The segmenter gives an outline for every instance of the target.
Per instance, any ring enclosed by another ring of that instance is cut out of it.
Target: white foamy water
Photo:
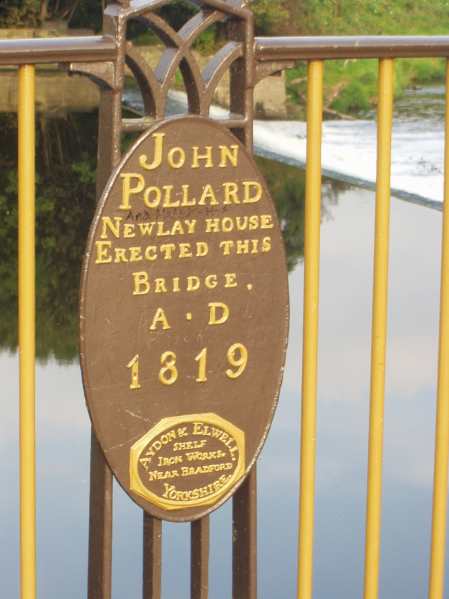
[[[413,121],[395,122],[393,133],[392,156],[392,177],[391,181],[393,192],[399,196],[410,196],[414,199],[441,203],[443,199],[443,169],[444,135],[442,123],[429,121],[424,128],[422,121]],[[323,124],[322,162],[323,174],[370,187],[375,186],[376,176],[376,122],[358,119],[357,121],[328,121]],[[294,164],[305,165],[306,157],[306,123],[295,121],[256,121],[255,126],[255,145],[257,151]]]
[[[439,208],[443,200],[444,125],[443,112],[443,88],[436,87],[409,92],[396,106],[397,110],[394,121],[392,149],[392,175],[391,182],[393,195]],[[376,180],[376,124],[374,120],[340,120],[324,121],[323,128],[322,159],[323,174],[330,177],[374,189]],[[306,160],[306,123],[301,121],[256,120],[254,124],[254,144],[256,153],[283,162],[304,167]],[[187,109],[186,95],[180,92],[170,92],[170,111],[176,113]],[[126,101],[132,106],[139,109],[142,105],[139,93],[131,90],[127,94]],[[211,118],[225,118],[230,112],[214,105],[211,110]]]

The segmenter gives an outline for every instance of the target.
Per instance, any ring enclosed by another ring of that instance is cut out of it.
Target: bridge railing
[[[19,214],[18,235],[19,368],[20,484],[20,558],[21,598],[30,599],[36,597],[36,531],[35,388],[35,324],[36,320],[35,297],[35,243],[35,65],[52,63],[91,62],[114,61],[117,55],[117,46],[112,38],[102,37],[82,37],[78,38],[30,39],[0,41],[0,66],[18,66],[18,210]]]
[[[325,60],[364,58],[379,59],[378,87],[376,199],[373,294],[368,478],[366,518],[364,599],[376,599],[379,595],[379,575],[381,528],[384,409],[387,335],[391,167],[391,151],[394,87],[394,58],[449,57],[449,37],[403,36],[394,37],[376,36],[332,37],[293,37],[255,38],[255,59],[261,63],[303,60],[308,61],[306,193],[304,259],[304,319],[301,441],[300,506],[298,598],[312,599],[314,498],[315,478],[319,297],[320,235],[321,144],[323,96],[323,64]],[[446,71],[445,178],[444,189],[440,316],[440,329],[434,474],[433,512],[429,586],[429,599],[442,599],[444,591],[444,568],[446,537],[449,448],[449,92],[449,67],[447,62]]]
[[[382,472],[388,293],[389,233],[391,154],[394,84],[394,60],[398,58],[449,57],[449,37],[363,37],[292,37],[256,38],[252,49],[260,76],[285,68],[294,60],[308,61],[306,201],[305,224],[305,282],[302,402],[298,592],[299,599],[311,599],[312,593],[318,356],[322,112],[323,104],[323,61],[350,58],[370,58],[379,60],[378,143],[371,374],[371,392],[365,562],[365,599],[378,598],[381,520]],[[118,48],[114,38],[107,36],[95,37],[0,41],[0,65],[19,66],[18,117],[19,121],[19,319],[20,373],[20,457],[21,595],[23,599],[34,599],[36,594],[35,463],[35,120],[35,65],[49,63],[113,63],[118,60]],[[440,335],[435,452],[433,517],[429,599],[443,599],[449,452],[449,118],[444,132],[446,143],[442,254]],[[198,524],[196,556],[200,558],[195,571],[202,576],[206,584],[192,585],[192,597],[207,597],[207,529]],[[160,551],[151,544],[153,558],[148,595],[153,599],[160,597]],[[248,585],[244,599],[255,599],[255,585]],[[103,599],[110,595],[110,583],[102,581]],[[110,575],[107,565],[98,569],[107,580]],[[449,94],[446,94],[446,110],[449,115]]]

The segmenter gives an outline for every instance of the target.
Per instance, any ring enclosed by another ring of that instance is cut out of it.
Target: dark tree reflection
[[[97,125],[97,113],[70,113],[65,116],[50,118],[40,114],[37,119],[37,161],[38,173],[36,209],[37,217],[37,354],[39,360],[44,361],[52,357],[62,362],[69,362],[78,358],[78,313],[80,269],[88,231],[95,207],[95,184]],[[15,351],[17,347],[17,178],[16,172],[17,136],[16,115],[0,114],[1,142],[0,153],[0,349]],[[304,175],[299,169],[259,158],[257,162],[264,174],[277,207],[286,246],[289,271],[293,269],[303,254],[304,188]]]
[[[305,173],[297,167],[290,166],[264,158],[258,157],[256,161],[265,178],[275,204],[283,236],[287,258],[287,264],[289,272],[293,270],[299,261],[303,258],[304,248],[304,208],[305,186]]]
[[[95,206],[95,181],[97,121],[96,114],[72,114],[62,118],[50,118],[38,117],[37,136],[37,165],[38,171],[36,204],[37,226],[36,235],[37,265],[37,355],[40,360],[45,360],[52,356],[61,361],[71,361],[76,357],[78,349],[78,296],[81,261],[88,229]],[[15,115],[1,114],[0,119],[0,128],[2,132],[0,186],[0,342],[2,348],[14,351],[17,346],[17,179],[16,171],[17,136],[17,124]]]

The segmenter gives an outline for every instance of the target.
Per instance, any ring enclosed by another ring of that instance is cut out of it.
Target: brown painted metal
[[[256,466],[234,498],[233,507],[233,599],[256,599],[257,595],[257,483]]]
[[[449,36],[350,36],[346,37],[342,36],[312,37],[289,36],[287,37],[256,37],[255,42],[255,57],[257,62],[334,59],[369,58],[409,58],[432,57],[449,57]]]
[[[161,571],[162,549],[162,522],[143,511],[143,576],[142,599],[161,599]]]
[[[288,325],[288,292],[285,253],[273,203],[250,155],[229,131],[210,120],[193,115],[159,122],[135,143],[107,184],[92,225],[84,264],[81,300],[81,362],[87,403],[97,436],[116,478],[135,501],[155,517],[176,521],[196,520],[223,503],[235,491],[255,462],[266,437],[277,402],[285,354]],[[234,190],[229,197],[227,190],[230,185]],[[224,436],[214,434],[223,429]]]
[[[378,58],[385,57],[398,58],[449,57],[449,36],[427,36],[345,36],[313,37],[287,36],[285,37],[255,37],[255,59],[257,63],[320,59]],[[85,36],[83,37],[0,40],[0,66],[13,66],[21,64],[34,64],[84,62],[114,62],[117,58],[117,48],[114,39],[109,36]]]
[[[257,465],[254,465],[252,471],[244,483],[233,497],[233,599],[256,599],[257,593]],[[230,38],[241,41],[244,45],[245,51],[243,57],[232,64],[230,73],[231,77],[230,83],[231,113],[242,114],[245,122],[244,126],[235,128],[231,126],[231,130],[245,144],[249,151],[253,152],[254,89],[256,82],[256,65],[254,51],[254,18],[251,12],[245,21],[239,23],[231,22],[228,26],[228,34]]]
[[[106,462],[102,451],[92,431],[91,452],[90,516],[89,527],[89,556],[88,599],[110,599],[111,595],[112,575],[112,474]],[[101,97],[99,111],[99,127],[97,179],[97,198],[99,198],[113,168],[118,160],[119,146],[119,130],[117,126],[120,121],[121,116],[111,119],[111,115],[118,115],[121,105],[121,94],[102,85]]]
[[[209,577],[209,545],[210,527],[209,516],[196,521],[191,524],[191,599],[208,599]]]
[[[244,55],[243,43],[231,41],[213,57],[202,71],[191,49],[193,43],[198,36],[209,27],[225,19],[225,15],[219,12],[203,9],[193,17],[177,32],[157,14],[138,11],[139,20],[145,22],[160,39],[166,48],[154,73],[146,63],[138,48],[128,42],[126,46],[126,61],[136,79],[141,91],[144,105],[145,115],[160,119],[165,116],[168,91],[172,86],[177,69],[180,69],[184,79],[190,113],[208,116],[214,92],[221,79],[233,63]],[[235,126],[247,126],[242,117],[236,114],[233,119],[238,122]],[[128,131],[132,124],[127,123]]]
[[[397,58],[449,57],[449,36],[443,36],[326,36],[318,37],[287,36],[283,37],[255,37],[255,62],[262,63],[266,62],[323,59],[376,58],[386,57]],[[0,66],[13,66],[21,64],[35,64],[81,62],[114,62],[117,58],[117,48],[115,40],[110,35],[100,36],[66,37],[56,38],[0,40]]]
[[[84,37],[69,37],[34,39],[13,39],[0,41],[0,66],[11,66],[25,64],[59,63],[80,62],[94,62],[115,61],[117,57],[117,47],[114,39],[107,36],[88,36]]]
[[[112,565],[112,491],[113,485],[112,474],[104,459],[102,451],[92,431],[91,441],[90,506],[90,526],[88,572],[88,599],[109,599],[111,595]]]
[[[261,62],[256,62],[256,83],[260,82],[267,77],[278,74],[287,69],[295,67],[295,61],[283,61],[279,61]]]
[[[95,83],[100,89],[111,90],[115,89],[115,82],[114,78],[115,74],[114,62],[72,62],[67,65],[67,69],[70,74],[77,74],[85,76]]]

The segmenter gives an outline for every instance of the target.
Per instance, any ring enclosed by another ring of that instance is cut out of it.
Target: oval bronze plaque
[[[81,300],[81,361],[86,398],[95,433],[115,477],[133,500],[155,517],[175,521],[188,521],[202,517],[231,496],[254,464],[268,432],[277,403],[283,371],[288,330],[288,283],[282,238],[269,192],[246,148],[224,127],[207,119],[194,116],[165,120],[141,136],[109,179],[91,227],[84,263]]]

